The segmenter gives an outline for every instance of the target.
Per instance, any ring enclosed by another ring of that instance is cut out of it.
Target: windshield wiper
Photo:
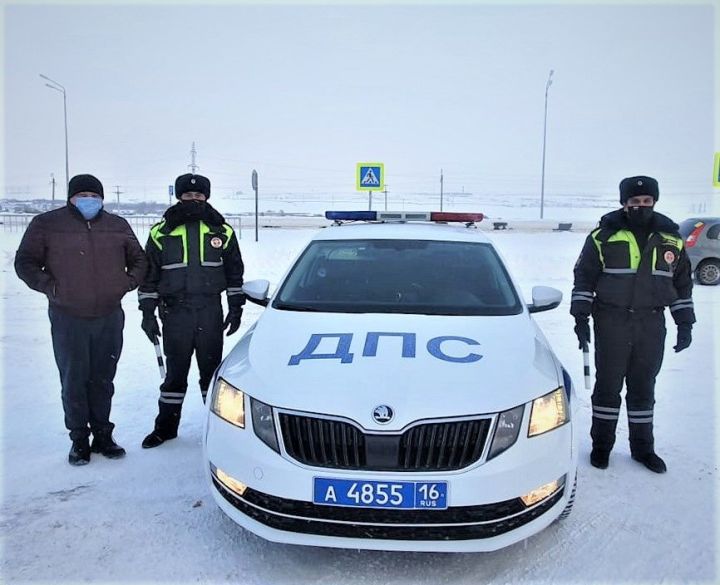
[[[275,308],[282,310],[286,310],[308,312],[320,312],[321,309],[314,307],[303,305],[292,304],[282,303],[276,303]]]

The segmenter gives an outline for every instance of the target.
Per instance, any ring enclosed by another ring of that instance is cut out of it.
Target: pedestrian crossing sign
[[[384,188],[384,163],[364,162],[356,164],[356,188],[360,191],[382,191]]]
[[[719,188],[720,186],[720,152],[716,152],[714,158],[713,184],[714,187]]]

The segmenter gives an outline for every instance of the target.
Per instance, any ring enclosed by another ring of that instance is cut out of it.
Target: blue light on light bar
[[[326,211],[325,214],[326,219],[340,221],[373,221],[377,219],[377,212],[373,211]]]

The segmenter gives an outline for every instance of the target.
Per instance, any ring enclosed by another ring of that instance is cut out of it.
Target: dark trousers
[[[119,307],[107,317],[89,319],[74,317],[50,307],[49,314],[54,354],[60,376],[66,428],[70,431],[70,438],[74,440],[88,437],[90,432],[111,432],[114,426],[109,420],[114,389],[113,381],[123,345],[124,312]]]
[[[187,388],[187,379],[191,363],[192,354],[195,353],[200,376],[199,385],[204,402],[212,377],[222,358],[223,344],[223,316],[222,307],[219,297],[202,306],[190,306],[182,304],[161,308],[163,346],[166,357],[167,373],[164,381],[160,387],[160,397],[158,403],[159,413],[155,421],[155,428],[166,436],[176,436],[182,407]]]
[[[666,331],[663,311],[630,312],[605,310],[601,309],[594,313],[596,383],[592,396],[593,413],[591,435],[594,448],[610,451],[614,445],[616,428],[621,406],[621,390],[625,381],[630,448],[633,455],[654,451],[653,418],[655,380],[662,363]]]

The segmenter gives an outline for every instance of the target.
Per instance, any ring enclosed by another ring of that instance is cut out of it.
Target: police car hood
[[[468,316],[458,317],[394,314],[351,314],[280,311],[268,307],[255,326],[245,334],[222,364],[219,375],[252,397],[275,407],[347,417],[370,429],[379,427],[372,418],[373,409],[379,405],[388,405],[395,411],[395,418],[383,429],[400,428],[418,419],[499,412],[532,400],[558,387],[561,377],[557,363],[542,333],[527,313],[510,316]]]

